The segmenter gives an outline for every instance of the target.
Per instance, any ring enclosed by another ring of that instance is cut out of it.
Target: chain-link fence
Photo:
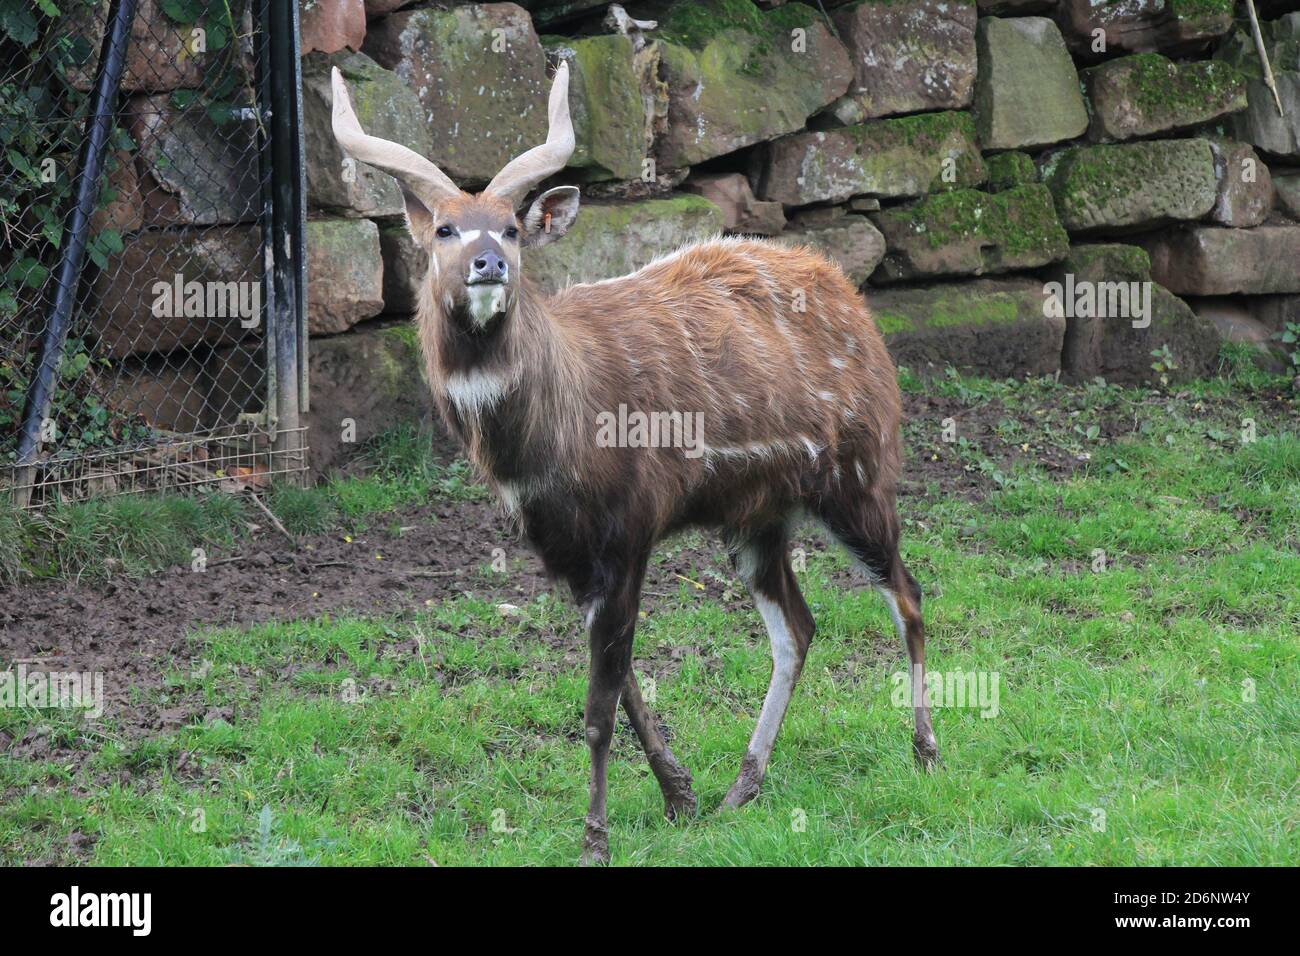
[[[0,491],[29,507],[93,495],[209,485],[258,488],[305,470],[306,445],[296,419],[300,398],[305,399],[301,225],[301,164],[297,140],[296,5],[243,0],[0,0],[0,212],[4,249],[0,270],[0,464]],[[282,21],[279,45],[271,41],[276,16]]]

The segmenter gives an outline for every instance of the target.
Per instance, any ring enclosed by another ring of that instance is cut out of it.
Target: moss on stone
[[[933,329],[963,325],[988,325],[1013,323],[1021,317],[1019,303],[1015,297],[1003,293],[974,298],[957,296],[936,301],[926,324]]]
[[[854,0],[854,2],[845,5],[839,9],[851,10],[862,6],[883,7],[915,5],[919,0]],[[976,0],[947,0],[953,6],[976,6]]]
[[[721,209],[703,197],[692,194],[675,194],[667,198],[625,203],[599,203],[584,205],[563,241],[523,250],[523,272],[547,292],[559,289],[571,282],[586,282],[626,275],[687,242],[698,241],[721,233],[723,225]]]
[[[1074,274],[1077,280],[1102,281],[1143,281],[1150,278],[1151,263],[1149,254],[1142,247],[1120,243],[1097,243],[1072,246],[1068,255],[1061,265],[1061,270]]]
[[[936,161],[932,167],[934,171],[927,187],[927,192],[938,192],[966,187],[984,182],[987,175],[983,162],[974,144],[976,140],[974,121],[969,113],[948,111],[884,119],[845,128],[841,131],[856,142],[858,154],[865,168],[873,161],[892,166],[898,162],[897,150],[901,148]],[[953,159],[953,165],[946,171],[942,159]],[[889,179],[882,169],[882,179]]]
[[[307,62],[303,74],[320,76],[327,84],[330,66],[337,66],[348,84],[350,101],[363,128],[373,135],[391,139],[397,129],[425,132],[425,122],[419,101],[405,83],[393,72],[383,68],[363,53],[352,53]],[[422,152],[427,150],[423,135],[418,142],[407,136],[403,144]]]
[[[977,239],[996,247],[1006,256],[1018,256],[1030,252],[1058,250],[1063,255],[1068,244],[1068,238],[1057,217],[1050,193],[1042,185],[1031,184],[1016,187],[994,194],[968,189],[935,194],[908,206],[891,209],[880,215],[882,219],[906,222],[913,233],[924,235],[929,246],[936,249],[954,243]]]
[[[924,312],[915,317],[897,312],[880,312],[875,315],[876,324],[882,334],[887,335],[916,331],[918,320],[923,327],[932,329],[971,325],[997,325],[1013,323],[1021,319],[1021,301],[1015,296],[1005,292],[979,295],[955,294],[951,296],[940,296],[924,303]]]
[[[576,39],[548,38],[542,45],[548,50],[560,52],[574,61],[571,101],[576,144],[570,166],[582,169],[586,181],[609,179],[631,180],[639,177],[645,152],[645,114],[633,61],[634,55],[631,39],[620,35],[603,35]]]
[[[1176,20],[1196,20],[1209,17],[1232,16],[1235,0],[1168,0],[1170,12]]]
[[[1141,53],[1114,60],[1087,73],[1089,78],[1118,75],[1123,93],[1128,102],[1155,121],[1168,117],[1167,126],[1190,125],[1222,111],[1235,100],[1240,100],[1239,108],[1246,107],[1244,75],[1230,63],[1214,60],[1179,64],[1157,53]]]
[[[998,192],[1018,186],[1037,182],[1038,176],[1034,162],[1028,154],[1017,151],[1008,151],[984,159],[984,164],[988,173],[988,188],[990,192]]]
[[[859,138],[873,135],[893,137],[898,143],[925,148],[932,148],[947,139],[951,133],[956,132],[973,140],[975,135],[974,121],[968,112],[948,111],[913,115],[882,120],[853,127],[846,127],[845,131]]]
[[[805,6],[764,15],[765,32],[734,28],[715,34],[704,44],[659,41],[659,77],[668,86],[670,123],[655,143],[660,164],[670,169],[690,165],[801,129],[809,116],[844,93],[850,67],[846,50]],[[786,24],[807,21],[809,53],[793,52]]]
[[[1125,199],[1133,192],[1143,188],[1143,171],[1136,154],[1128,152],[1122,147],[1098,146],[1068,150],[1056,159],[1045,179],[1060,204],[1068,208],[1091,202],[1094,196],[1100,195],[1115,199]]]
[[[1136,143],[1072,148],[1059,154],[1044,172],[1044,181],[1052,192],[1063,223],[1070,229],[1107,225],[1129,225],[1151,218],[1199,218],[1213,204],[1216,182],[1210,145],[1203,139],[1159,140]]]
[[[799,3],[788,4],[766,13],[762,12],[751,0],[690,0],[674,4],[660,21],[657,34],[660,38],[697,50],[702,49],[719,36],[733,30],[739,30],[770,40],[775,33],[810,25],[817,14],[812,8]]]
[[[306,224],[306,231],[313,248],[325,250],[331,255],[338,256],[341,262],[351,258],[350,250],[354,249],[358,239],[373,235],[377,242],[378,228],[372,221],[337,218],[308,220]]]
[[[976,30],[977,73],[972,107],[982,145],[992,149],[1021,149],[1034,148],[1074,138],[1086,129],[1088,122],[1087,106],[1081,93],[1076,67],[1058,27],[1051,21],[1038,18],[1002,18],[990,16],[978,19]]]
[[[384,328],[380,332],[374,365],[375,375],[371,385],[391,399],[399,399],[410,392],[413,383],[425,377],[417,332],[413,322]]]
[[[393,340],[406,348],[418,354],[419,346],[418,332],[413,322],[391,326],[381,330],[381,334]]]

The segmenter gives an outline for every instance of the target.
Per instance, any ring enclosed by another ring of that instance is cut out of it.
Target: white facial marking
[[[501,400],[512,386],[504,376],[473,369],[467,374],[455,373],[447,377],[445,391],[450,401],[463,413],[476,414],[482,409],[490,406]]]
[[[506,287],[497,283],[483,283],[468,287],[469,313],[474,323],[480,328],[484,328],[494,316],[505,311]]]
[[[496,242],[500,245],[502,241],[503,237],[502,232],[498,231],[493,231],[489,230],[488,235]]]
[[[481,234],[480,230],[468,230],[460,234],[460,240],[462,245],[472,242],[478,239]]]

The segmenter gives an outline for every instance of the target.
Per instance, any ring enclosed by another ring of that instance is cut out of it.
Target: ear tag
[[[544,213],[544,233],[549,234],[551,226],[552,216],[550,212]]]

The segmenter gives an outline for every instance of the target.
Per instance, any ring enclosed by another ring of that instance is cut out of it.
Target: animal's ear
[[[535,200],[523,218],[523,242],[525,246],[540,246],[563,236],[575,220],[579,206],[579,189],[573,186],[559,186],[546,191]]]
[[[405,208],[405,219],[408,230],[419,246],[427,252],[431,251],[432,245],[434,225],[434,212],[421,200],[403,186],[402,190]]]

